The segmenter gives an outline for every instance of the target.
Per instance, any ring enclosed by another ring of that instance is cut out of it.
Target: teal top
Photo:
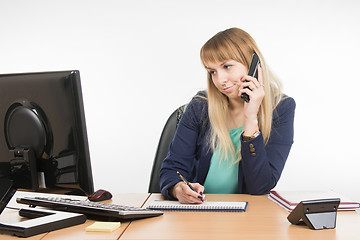
[[[216,148],[211,159],[209,170],[204,183],[205,188],[204,193],[225,194],[231,194],[238,193],[238,176],[239,162],[233,163],[237,158],[238,154],[234,157],[229,155],[227,159],[221,159],[221,154],[220,149]],[[234,146],[236,152],[239,153],[240,145],[240,137],[243,130],[243,126],[238,128],[229,130],[230,137]]]

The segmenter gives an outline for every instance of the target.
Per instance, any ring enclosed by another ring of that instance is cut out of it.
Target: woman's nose
[[[222,74],[220,75],[221,74],[218,75],[220,84],[225,85],[226,85],[227,81],[228,83],[228,79],[226,75],[227,74]]]

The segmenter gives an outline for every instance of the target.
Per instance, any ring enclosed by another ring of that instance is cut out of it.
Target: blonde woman
[[[282,94],[280,83],[270,71],[255,42],[248,33],[238,28],[232,28],[218,33],[206,42],[200,52],[202,62],[207,72],[208,90],[197,93],[187,106],[182,116],[167,156],[164,160],[160,172],[160,185],[162,194],[169,199],[177,199],[182,203],[201,203],[205,198],[205,193],[232,193],[266,194],[277,184],[289,153],[293,142],[293,129],[295,102],[292,98]],[[247,75],[251,59],[255,52],[261,60],[258,66],[258,79]],[[193,190],[181,180],[177,173],[181,173],[190,183]],[[246,103],[240,96],[244,93],[248,94],[250,100]]]

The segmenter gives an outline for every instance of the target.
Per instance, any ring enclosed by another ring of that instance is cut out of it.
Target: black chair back
[[[148,192],[151,193],[160,193],[159,173],[162,163],[166,156],[168,152],[170,144],[173,138],[178,124],[183,113],[185,109],[186,105],[183,105],[177,109],[171,114],[166,123],[161,134],[156,153],[153,164],[150,180]]]

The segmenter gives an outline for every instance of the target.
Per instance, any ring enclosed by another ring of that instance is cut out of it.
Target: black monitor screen
[[[66,189],[76,191],[72,193],[90,195],[93,191],[93,183],[88,144],[83,103],[79,71],[71,71],[7,74],[0,74],[0,178],[12,179],[16,187],[35,190],[44,187],[48,189]]]

